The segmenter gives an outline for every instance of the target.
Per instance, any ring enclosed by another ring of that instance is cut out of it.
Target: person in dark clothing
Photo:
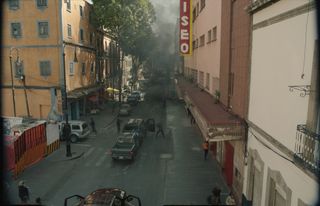
[[[157,127],[156,138],[159,134],[160,132],[163,138],[164,137],[165,137],[163,129],[161,123],[159,123],[161,122],[157,123]]]
[[[212,191],[211,202],[210,204],[215,205],[220,205],[221,203],[221,196],[220,198],[221,189],[217,188],[219,187],[214,187]]]
[[[209,146],[209,143],[207,139],[203,144],[202,146],[203,146],[204,154],[204,158],[206,161],[207,158]]]
[[[95,126],[95,123],[92,117],[90,123],[92,129],[92,133],[93,131],[96,135],[97,133]]]
[[[117,130],[119,134],[120,133],[121,125],[121,121],[118,117],[116,123],[117,126]]]
[[[24,181],[20,181],[19,184],[18,188],[19,192],[19,197],[22,203],[27,203],[29,200],[29,190],[27,186],[25,185]]]

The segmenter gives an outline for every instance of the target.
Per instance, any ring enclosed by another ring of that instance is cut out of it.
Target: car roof
[[[142,122],[144,120],[140,118],[135,118],[137,119],[129,119],[127,123],[128,124],[138,124]]]
[[[69,120],[68,123],[71,124],[79,124],[86,123],[86,121],[76,120]],[[66,121],[61,121],[61,123],[66,123]]]
[[[116,197],[118,197],[122,200],[125,196],[125,192],[122,190],[114,188],[107,188],[109,189],[104,188],[103,189],[99,189],[91,193],[87,196],[86,197],[81,205],[82,206],[102,206],[111,205]]]

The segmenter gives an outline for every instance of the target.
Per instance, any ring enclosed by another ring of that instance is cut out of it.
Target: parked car
[[[131,94],[127,96],[127,103],[131,105],[133,105],[133,106],[138,104],[138,100],[137,97]]]
[[[71,129],[70,140],[73,144],[74,143],[78,141],[78,139],[82,139],[88,137],[90,133],[90,130],[88,125],[85,121],[72,120],[68,121],[69,124]],[[59,123],[59,128],[60,140],[65,140],[63,134],[63,128],[66,122],[64,121],[63,121]]]
[[[125,134],[123,134],[118,137],[116,142],[112,148],[111,151],[111,156],[113,160],[134,160],[135,157],[138,149],[140,146],[142,142],[142,140],[137,134],[127,133]]]
[[[143,139],[146,136],[147,130],[144,119],[137,118],[135,119],[129,119],[128,121],[123,127],[122,133],[125,134],[130,134],[135,133],[137,134],[139,138]]]
[[[129,105],[131,104],[121,104],[119,112],[120,117],[121,116],[126,116],[130,115],[130,114],[132,110],[131,106]]]
[[[134,91],[130,94],[135,97],[136,97],[139,102],[141,99],[141,92],[139,91]]]
[[[85,197],[78,195],[73,195],[64,199],[64,206],[91,206],[96,205],[96,206],[100,205],[111,206],[141,206],[141,202],[140,198],[135,196],[126,194],[127,193],[123,190],[115,188],[102,188],[94,191]]]

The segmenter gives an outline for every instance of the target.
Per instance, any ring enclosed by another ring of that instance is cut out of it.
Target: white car
[[[89,126],[88,125],[85,121],[71,120],[67,122],[69,123],[71,130],[70,137],[70,141],[73,143],[77,142],[79,138],[80,139],[85,138],[89,136],[90,132]],[[64,140],[63,133],[63,128],[66,122],[64,121],[63,121],[59,123],[60,139],[63,140]]]

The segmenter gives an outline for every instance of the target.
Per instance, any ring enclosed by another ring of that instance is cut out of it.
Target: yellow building
[[[98,58],[98,47],[101,55],[106,47],[101,47],[100,43],[105,37],[97,34],[96,30],[90,23],[90,11],[93,7],[87,0],[35,0],[31,1],[17,0],[7,0],[3,5],[3,24],[2,66],[2,81],[1,94],[3,106],[1,115],[8,116],[29,116],[36,118],[57,120],[62,118],[64,101],[64,89],[65,81],[68,98],[68,113],[71,119],[77,119],[91,107],[97,107],[101,101],[99,98],[104,89],[103,80],[100,75],[108,70],[107,65],[97,64]]]

